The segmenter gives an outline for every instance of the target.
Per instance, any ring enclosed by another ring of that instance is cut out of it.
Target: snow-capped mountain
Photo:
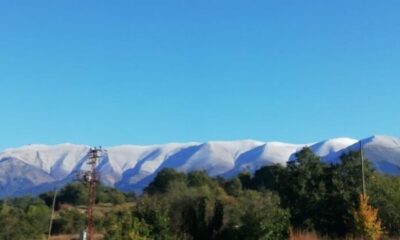
[[[125,145],[106,148],[107,153],[100,161],[97,167],[101,175],[101,180],[105,185],[113,186],[126,191],[139,191],[149,184],[158,172],[164,168],[174,168],[180,171],[187,172],[195,170],[206,170],[211,176],[218,176],[231,177],[243,171],[254,171],[263,166],[278,163],[284,165],[288,161],[294,158],[294,154],[305,146],[309,146],[324,162],[337,162],[341,154],[350,150],[358,151],[362,143],[365,155],[374,165],[377,170],[392,175],[400,175],[400,138],[385,136],[374,136],[359,141],[354,139],[346,138],[337,138],[310,144],[292,144],[277,142],[263,142],[250,140],[225,142],[187,143],[173,143],[162,145],[139,146],[133,145]],[[12,149],[7,149],[0,153],[0,198],[8,196],[16,196],[26,194],[37,194],[63,185],[74,180],[77,172],[87,167],[85,162],[89,148],[88,146],[70,144],[50,145],[30,145]]]

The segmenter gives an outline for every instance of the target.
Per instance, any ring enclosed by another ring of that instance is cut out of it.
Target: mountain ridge
[[[101,181],[108,186],[113,186],[125,191],[135,191],[140,192],[154,177],[162,169],[168,167],[185,172],[196,170],[204,170],[213,176],[231,177],[243,171],[253,172],[262,166],[279,163],[284,164],[288,161],[293,159],[296,152],[307,146],[325,162],[337,162],[341,154],[351,150],[357,151],[362,143],[366,157],[371,160],[377,170],[387,174],[400,175],[400,138],[381,135],[375,135],[364,139],[358,140],[350,138],[334,138],[315,143],[301,144],[294,144],[274,141],[266,142],[252,140],[195,142],[183,143],[173,143],[149,145],[122,145],[106,147],[107,155],[99,161],[97,168],[101,175]],[[34,144],[22,146],[17,148],[8,148],[0,153],[0,197],[28,194],[35,194],[61,186],[73,180],[77,172],[86,168],[85,161],[90,146],[68,143],[54,145]]]

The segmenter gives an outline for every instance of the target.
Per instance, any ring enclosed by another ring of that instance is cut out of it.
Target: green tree
[[[209,177],[206,171],[194,171],[187,174],[187,178],[188,186],[193,187],[198,187],[200,186],[212,184],[213,180]]]
[[[31,234],[34,236],[41,236],[48,231],[48,226],[50,218],[50,209],[43,203],[41,204],[36,204],[29,206],[25,217],[31,227]]]
[[[387,233],[392,236],[400,236],[400,177],[396,176],[387,176],[378,174],[374,174],[374,175],[369,182],[369,186],[368,191],[371,197],[370,202],[374,207],[379,209],[378,213],[381,220],[384,228]]]
[[[216,239],[223,226],[224,222],[224,205],[222,201],[220,200],[216,200],[215,203],[213,215],[211,221],[208,226],[209,236],[210,238],[208,239]]]
[[[359,152],[351,152],[342,155],[340,159],[340,164],[333,168],[332,175],[332,180],[330,192],[331,192],[330,197],[332,202],[336,204],[335,208],[338,213],[341,213],[336,220],[343,225],[343,233],[356,233],[354,216],[352,211],[358,207],[359,203],[359,194],[362,193],[362,169],[361,156]],[[367,159],[364,158],[365,180],[368,187],[373,175],[373,169],[370,163]]]
[[[244,188],[242,189],[250,189],[252,186],[252,177],[250,173],[248,172],[243,172],[239,174],[238,177],[240,179],[242,187]]]
[[[84,213],[79,211],[79,210],[71,208],[72,209],[64,209],[59,212],[59,218],[55,219],[53,225],[54,233],[75,234],[79,233],[83,230],[85,229],[85,225],[86,217]]]
[[[223,187],[227,194],[231,195],[232,196],[237,197],[243,192],[243,188],[242,183],[238,177],[236,177],[230,180],[226,181],[223,182]]]
[[[111,240],[145,240],[150,239],[150,233],[151,229],[150,226],[145,223],[137,218],[133,216],[131,209],[127,208],[119,208],[119,209],[108,212],[106,216],[105,224],[105,238]]]
[[[279,164],[274,164],[276,165],[265,166],[256,171],[252,180],[252,185],[255,189],[259,191],[266,190],[273,191],[278,193],[281,199],[283,206],[288,207],[291,203],[292,199],[290,195],[291,194],[290,190],[292,189],[292,184],[289,180],[290,178],[288,173],[287,168]]]
[[[32,232],[32,228],[26,219],[22,211],[18,209],[8,206],[7,202],[3,202],[0,211],[0,224],[1,228],[0,235],[0,239],[9,240],[17,240],[34,239],[32,240],[40,239],[41,236],[36,233],[38,232]]]
[[[173,182],[179,181],[180,182],[186,182],[186,176],[184,173],[180,173],[173,169],[167,168],[160,171],[155,178],[149,185],[149,186],[144,189],[144,193],[145,192],[149,194],[161,193],[165,193],[167,190],[169,185]]]
[[[145,223],[150,226],[150,236],[156,240],[163,240],[172,239],[171,234],[169,213],[170,209],[156,196],[151,197],[146,195],[141,198],[136,207],[134,211],[134,216],[137,217],[140,221]]]
[[[326,190],[324,180],[324,166],[319,157],[314,154],[310,148],[306,147],[296,154],[296,160],[288,163],[287,172],[288,170],[288,195],[284,199],[284,206],[290,207],[291,221],[294,227],[311,230],[315,229],[319,225],[322,203]]]
[[[86,185],[80,182],[75,182],[65,186],[60,192],[58,195],[57,200],[58,203],[65,203],[70,204],[75,206],[80,205],[86,205],[88,202],[88,190]]]
[[[193,240],[204,240],[208,239],[209,235],[207,229],[208,222],[207,215],[207,207],[208,201],[206,197],[202,197],[195,200],[192,204],[188,204],[182,213],[183,217],[186,221],[184,225],[183,225],[186,232],[192,236]]]
[[[102,185],[98,185],[96,189],[96,202],[99,203],[111,203],[115,205],[120,204],[126,203],[127,201],[127,196],[123,193],[114,188],[108,187],[106,187]]]
[[[270,193],[264,193],[248,190],[243,193],[236,201],[231,202],[226,205],[225,220],[225,224],[224,228],[220,233],[217,239],[249,240],[258,239],[287,239],[289,226],[289,213],[280,207],[279,199],[277,196]]]

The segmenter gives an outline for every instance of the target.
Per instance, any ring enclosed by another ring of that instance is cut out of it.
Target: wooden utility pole
[[[54,192],[54,194],[52,204],[52,209],[51,214],[49,227],[48,234],[48,240],[50,240],[51,237],[52,225],[54,217],[55,207],[57,193],[57,189],[55,187]]]
[[[361,159],[362,181],[362,185],[363,195],[365,198],[366,194],[365,177],[364,163],[363,150],[362,140],[360,140],[360,151]]]

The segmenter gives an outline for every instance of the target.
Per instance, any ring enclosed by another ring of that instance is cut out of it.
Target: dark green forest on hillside
[[[103,186],[97,188],[95,213],[96,229],[105,239],[116,240],[174,240],[225,240],[290,239],[295,232],[312,232],[327,239],[351,239],[355,238],[372,239],[396,239],[400,237],[400,177],[388,176],[375,172],[369,162],[365,160],[365,174],[367,194],[362,196],[361,158],[359,153],[351,152],[342,156],[338,164],[326,164],[307,147],[296,154],[296,160],[288,163],[286,167],[279,165],[266,166],[258,170],[253,174],[243,173],[232,179],[212,178],[204,171],[196,171],[185,174],[171,169],[162,169],[140,197]],[[0,239],[12,240],[27,239],[46,239],[52,203],[53,192],[48,192],[34,198],[26,197],[2,200],[0,207]],[[87,186],[83,183],[76,182],[66,186],[58,192],[52,235],[63,234],[76,234],[85,228],[85,206],[88,200]]]

